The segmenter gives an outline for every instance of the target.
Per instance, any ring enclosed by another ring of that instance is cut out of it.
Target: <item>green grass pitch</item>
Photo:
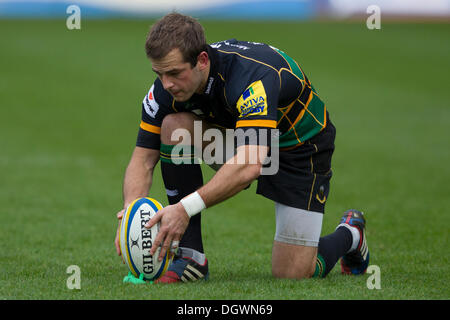
[[[367,30],[365,21],[348,23],[203,21],[209,42],[232,38],[270,43],[286,52],[298,61],[326,103],[337,130],[336,149],[333,160],[334,173],[322,231],[323,236],[333,231],[343,211],[357,207],[366,213],[371,263],[380,267],[381,289],[368,290],[368,274],[358,277],[342,276],[338,264],[326,279],[276,280],[271,277],[271,250],[275,224],[273,203],[255,194],[255,185],[231,199],[203,213],[204,248],[210,263],[210,281],[200,283],[170,286],[159,285],[137,286],[121,283],[128,270],[115,253],[113,242],[117,225],[115,215],[122,205],[121,188],[124,170],[133,148],[140,119],[141,101],[155,77],[144,54],[144,40],[152,21],[104,20],[82,21],[81,30],[67,30],[64,20],[1,20],[0,25],[0,214],[2,222],[0,228],[0,299],[372,299],[450,299],[449,241],[450,213],[450,95],[448,75],[450,68],[450,24],[382,23],[382,30]],[[81,289],[69,290],[66,284],[69,265],[78,265],[81,271]],[[158,164],[151,195],[166,205],[166,199]],[[203,175],[207,181],[213,173],[206,167]]]

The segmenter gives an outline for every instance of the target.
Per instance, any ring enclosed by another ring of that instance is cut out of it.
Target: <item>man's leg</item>
[[[166,116],[163,121],[161,129],[161,171],[169,203],[174,204],[178,202],[184,197],[195,191],[203,185],[203,179],[200,165],[194,161],[195,147],[203,148],[200,146],[194,146],[194,121],[200,121],[200,119],[191,113],[177,113]],[[201,230],[201,212],[191,218],[188,226],[180,242],[178,252],[165,275],[156,282],[169,283],[183,281],[194,281],[202,278],[206,278],[208,274],[208,262],[204,254]],[[176,129],[184,129],[190,134],[191,140],[187,142],[179,140],[172,140],[172,135]],[[183,144],[182,153],[172,152],[181,143]],[[201,123],[204,130],[209,127],[206,123]],[[179,163],[182,159],[183,163]]]
[[[313,277],[325,277],[333,268],[338,260],[343,256],[342,269],[343,273],[352,274],[359,274],[364,273],[368,266],[369,256],[364,234],[365,222],[362,213],[356,210],[349,210],[345,212],[338,226],[334,232],[321,238],[320,233],[322,221],[322,214],[286,206],[276,203],[276,216],[277,228],[273,247],[272,260],[272,274],[278,278],[292,278],[297,279]]]
[[[353,242],[351,236],[345,229],[340,229],[331,234],[321,238],[319,244],[319,248],[297,245],[274,241],[272,257],[272,272],[275,277],[280,278],[293,278],[297,279],[315,277],[325,277],[333,268],[338,260],[348,252],[350,248],[349,242]]]
[[[273,245],[272,258],[272,273],[275,278],[286,278],[295,279],[310,278],[314,273],[317,254],[317,247],[310,247],[279,242],[275,240]]]
[[[272,254],[272,273],[275,278],[291,278],[296,279],[309,278],[313,276],[315,269],[317,256],[318,246],[322,224],[323,214],[295,208],[284,205],[279,203],[275,203],[276,208],[276,229]]]
[[[346,211],[342,217],[339,224],[334,232],[324,237],[320,238],[318,251],[318,255],[316,269],[314,275],[316,277],[325,277],[332,269],[338,260],[342,257],[341,262],[341,273],[357,275],[366,273],[369,262],[369,252],[365,235],[365,226],[366,222],[363,213],[357,210],[352,209]]]
[[[338,227],[334,232],[326,236],[320,238],[319,244],[318,251],[317,261],[315,270],[314,277],[318,277],[322,278],[326,276],[333,268],[338,260],[348,252],[349,252],[352,246],[353,242],[353,237],[352,233],[349,229],[342,227]]]
[[[163,122],[161,132],[161,170],[169,204],[173,204],[178,203],[181,199],[195,191],[203,185],[203,181],[202,172],[199,164],[194,163],[194,147],[193,143],[194,121],[196,119],[191,113],[181,113],[167,116]],[[180,242],[180,247],[185,247],[193,249],[203,253],[203,246],[201,232],[201,212],[191,218],[186,231]],[[172,140],[172,133],[178,129],[186,129],[192,138],[188,145],[184,145],[183,153],[179,154],[171,154],[174,148],[181,140]],[[177,163],[177,160],[183,160],[183,163]]]

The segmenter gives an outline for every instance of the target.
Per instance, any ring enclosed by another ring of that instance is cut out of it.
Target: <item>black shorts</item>
[[[326,128],[300,146],[290,150],[279,150],[279,168],[276,174],[272,175],[261,175],[258,179],[257,193],[262,195],[267,198],[282,204],[293,207],[310,211],[324,213],[326,200],[329,194],[330,180],[332,176],[331,163],[332,156],[334,149],[334,144],[336,129],[329,119],[328,119]]]

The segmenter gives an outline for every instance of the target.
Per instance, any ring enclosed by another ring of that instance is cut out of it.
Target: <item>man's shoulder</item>
[[[235,105],[240,96],[249,89],[251,85],[260,82],[264,79],[272,79],[268,82],[279,82],[279,75],[278,70],[286,66],[284,64],[285,62],[281,57],[270,45],[263,43],[247,41],[239,41],[235,39],[230,39],[211,44],[211,47],[217,50],[220,61],[221,68],[224,72],[222,75],[226,89],[227,101]]]
[[[258,51],[262,51],[266,50],[271,47],[268,44],[259,42],[245,41],[238,40],[233,38],[233,39],[224,40],[210,44],[211,47],[216,49],[222,52],[237,53],[241,53],[254,54],[258,52]]]
[[[239,41],[235,39],[230,39],[211,44],[211,47],[216,49],[224,72],[228,76],[226,80],[230,80],[232,84],[236,83],[251,82],[258,80],[268,75],[278,77],[278,72],[281,68],[286,67],[285,62],[282,58],[270,45],[263,43],[247,41]]]
[[[270,45],[265,43],[248,41],[241,41],[234,39],[229,39],[211,44],[211,47],[216,49],[221,59],[231,63],[237,62],[245,68],[247,66],[258,67],[271,66],[276,69],[280,68],[283,63],[283,60],[274,48]]]
[[[163,87],[161,81],[157,78],[152,84],[147,92],[144,97],[142,102],[143,114],[146,114],[146,118],[148,116],[154,119],[168,113],[172,112],[174,102],[172,97]]]

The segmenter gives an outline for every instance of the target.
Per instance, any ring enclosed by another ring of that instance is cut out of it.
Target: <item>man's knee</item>
[[[192,138],[194,129],[194,121],[199,120],[194,114],[186,112],[178,112],[180,113],[175,113],[165,116],[162,122],[161,131],[161,142],[165,144],[176,144],[183,141],[182,140],[184,136],[185,138],[188,132]]]
[[[317,256],[317,247],[298,246],[276,241],[274,243],[272,255],[272,275],[276,278],[283,278],[296,279],[311,278],[314,274]]]

